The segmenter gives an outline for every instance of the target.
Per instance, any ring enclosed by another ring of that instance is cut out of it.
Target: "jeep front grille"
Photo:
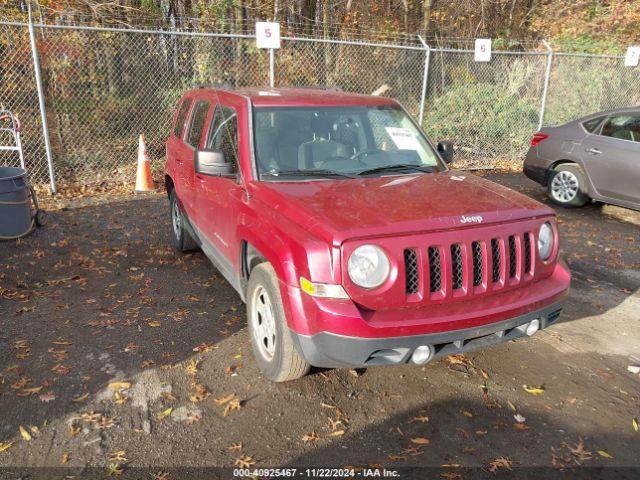
[[[463,285],[463,265],[462,250],[460,244],[455,244],[450,247],[451,254],[452,274],[452,286],[453,290],[461,289]]]
[[[481,293],[489,289],[501,288],[506,285],[514,285],[533,276],[535,253],[533,246],[533,237],[530,231],[498,238],[480,239],[469,242],[427,246],[425,256],[421,256],[421,248],[408,248],[404,250],[406,293],[412,295],[421,293],[433,299],[443,298],[452,295],[457,297],[471,293]],[[423,277],[425,286],[420,285]],[[422,269],[426,271],[421,275]]]
[[[419,275],[417,255],[416,250],[412,249],[404,249],[405,270],[406,292],[409,294],[414,294],[419,292]]]
[[[501,269],[501,256],[500,239],[495,238],[491,240],[492,254],[492,280],[495,284],[500,281]]]
[[[523,235],[524,245],[524,274],[530,273],[531,269],[531,236],[529,232],[528,232]]]
[[[432,293],[440,291],[442,287],[441,280],[441,262],[440,249],[437,247],[429,247],[428,250],[429,268],[430,288],[430,292]]]
[[[516,243],[515,236],[511,235],[513,236],[509,236],[508,242],[509,250],[509,278],[514,278],[516,274],[517,270],[517,262],[516,247]]]
[[[482,248],[480,242],[476,241],[472,243],[473,265],[473,285],[478,286],[482,284],[483,276],[483,267]]]

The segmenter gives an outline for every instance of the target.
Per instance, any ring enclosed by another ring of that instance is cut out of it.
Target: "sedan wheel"
[[[563,203],[569,202],[575,198],[579,190],[579,182],[576,176],[572,172],[566,171],[562,171],[555,175],[551,183],[551,193],[554,199]]]
[[[586,185],[585,176],[580,167],[575,164],[562,164],[551,172],[551,176],[548,185],[548,194],[553,203],[565,207],[577,207],[582,206],[588,202],[589,198],[586,192]]]

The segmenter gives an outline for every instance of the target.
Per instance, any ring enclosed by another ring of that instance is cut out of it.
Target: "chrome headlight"
[[[382,249],[374,245],[362,245],[354,250],[350,256],[348,262],[348,273],[351,280],[357,285],[363,288],[372,289],[380,286],[387,280],[390,270],[390,263],[388,258]]]
[[[540,228],[538,236],[538,251],[540,258],[544,261],[548,260],[552,253],[554,245],[554,236],[552,228],[550,224],[546,221]]]

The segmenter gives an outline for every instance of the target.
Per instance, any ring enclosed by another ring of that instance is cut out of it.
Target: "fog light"
[[[527,326],[525,332],[527,336],[531,336],[535,334],[538,331],[540,327],[540,323],[539,319],[533,319]]]
[[[429,361],[433,356],[434,352],[434,348],[429,345],[425,345],[421,346],[418,346],[414,351],[411,358],[412,362],[419,365],[423,364]]]

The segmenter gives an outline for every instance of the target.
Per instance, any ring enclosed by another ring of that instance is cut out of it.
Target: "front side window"
[[[198,101],[194,106],[187,138],[187,143],[194,148],[198,148],[210,106],[210,102],[206,101]]]
[[[640,142],[640,114],[620,114],[611,116],[607,119],[603,125],[601,135],[624,140]]]
[[[182,136],[184,125],[191,103],[191,99],[184,99],[180,107],[176,120],[174,127],[174,133],[178,138],[182,138]]]
[[[238,123],[236,111],[229,107],[219,105],[216,109],[215,116],[208,135],[206,147],[208,149],[222,152],[226,161],[234,164],[237,169],[238,161]]]
[[[376,107],[356,106],[351,107],[264,107],[255,109],[254,130],[258,170],[264,180],[275,180],[286,177],[319,175],[323,176],[348,177],[393,173],[425,173],[444,170],[445,168],[423,134],[402,109],[395,107]]]

